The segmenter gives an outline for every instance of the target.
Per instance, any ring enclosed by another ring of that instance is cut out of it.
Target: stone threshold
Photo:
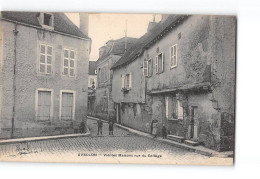
[[[162,142],[173,146],[179,148],[187,150],[193,152],[210,157],[229,158],[233,157],[233,151],[221,152],[215,151],[202,146],[191,146],[184,143],[181,143],[167,139],[164,139],[160,137],[155,138],[150,134],[133,129],[116,123],[114,125],[126,130],[137,135],[145,137],[152,139],[156,141]],[[90,119],[95,120],[99,120],[99,118],[94,117],[90,116],[86,116]],[[107,122],[107,121],[101,119],[102,121]]]

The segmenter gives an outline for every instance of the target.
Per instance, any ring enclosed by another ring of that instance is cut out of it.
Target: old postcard
[[[25,12],[2,11],[0,23],[0,161],[57,162],[90,163],[172,164],[187,165],[233,165],[234,152],[236,68],[236,27],[237,21],[235,16],[168,14],[133,14],[87,13]]]

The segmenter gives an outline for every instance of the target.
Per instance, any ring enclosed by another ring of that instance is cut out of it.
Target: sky
[[[114,40],[121,38],[125,36],[125,29],[127,29],[127,36],[137,38],[141,37],[142,35],[146,33],[149,22],[153,20],[154,14],[123,14],[101,13],[91,13],[89,16],[89,32],[88,36],[92,39],[92,42],[90,58],[91,61],[95,61],[98,59],[99,49],[102,46],[108,41],[113,39]],[[65,13],[78,27],[79,25],[79,13]],[[161,17],[160,15],[155,15],[155,21],[159,21]]]

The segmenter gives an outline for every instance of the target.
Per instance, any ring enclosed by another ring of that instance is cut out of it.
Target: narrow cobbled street
[[[118,163],[122,162],[133,163],[153,163],[176,164],[195,164],[206,165],[204,164],[216,165],[219,163],[225,163],[230,164],[233,160],[230,158],[220,158],[208,157],[171,146],[154,140],[149,138],[138,136],[118,127],[114,126],[114,136],[108,136],[108,124],[104,122],[103,129],[103,135],[97,135],[97,121],[88,119],[87,124],[92,135],[84,137],[50,140],[36,141],[25,143],[21,143],[0,145],[0,160],[19,161],[31,161],[52,162],[56,161],[65,162],[82,162],[95,163],[103,161],[105,163]]]

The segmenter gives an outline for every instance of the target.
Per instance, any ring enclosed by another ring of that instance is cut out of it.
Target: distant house
[[[96,62],[97,70],[97,79],[96,100],[96,116],[105,119],[107,119],[109,112],[109,111],[114,111],[114,104],[111,97],[112,87],[112,82],[113,74],[111,70],[110,69],[113,65],[115,63],[119,60],[125,52],[125,51],[131,47],[136,40],[135,38],[127,37],[128,38],[123,38],[116,40],[109,40],[105,45],[105,46],[100,47],[99,52],[99,58]],[[113,112],[111,112],[112,117],[114,115]]]
[[[96,61],[89,61],[89,75],[88,86],[89,88],[93,88],[96,89],[97,81],[97,74]]]
[[[161,128],[163,124],[167,127],[169,138],[179,138],[186,139],[218,151],[233,150],[234,132],[235,71],[236,49],[236,18],[231,16],[204,16],[196,15],[192,16],[180,15],[163,15],[162,21],[150,28],[147,33],[143,36],[113,65],[112,98],[116,106],[116,110],[117,122],[130,127],[146,132],[151,132],[151,120],[156,118],[159,122],[159,135],[161,132]]]
[[[0,110],[0,138],[21,137],[51,135],[66,133],[72,133],[77,130],[79,122],[87,117],[88,79],[88,65],[91,42],[91,40],[88,36],[88,13],[80,13],[80,29],[69,20],[66,15],[62,13],[40,12],[2,12],[0,24]]]
[[[96,61],[89,61],[89,71],[88,88],[88,115],[93,116],[95,115],[96,95],[97,76],[97,74]]]

